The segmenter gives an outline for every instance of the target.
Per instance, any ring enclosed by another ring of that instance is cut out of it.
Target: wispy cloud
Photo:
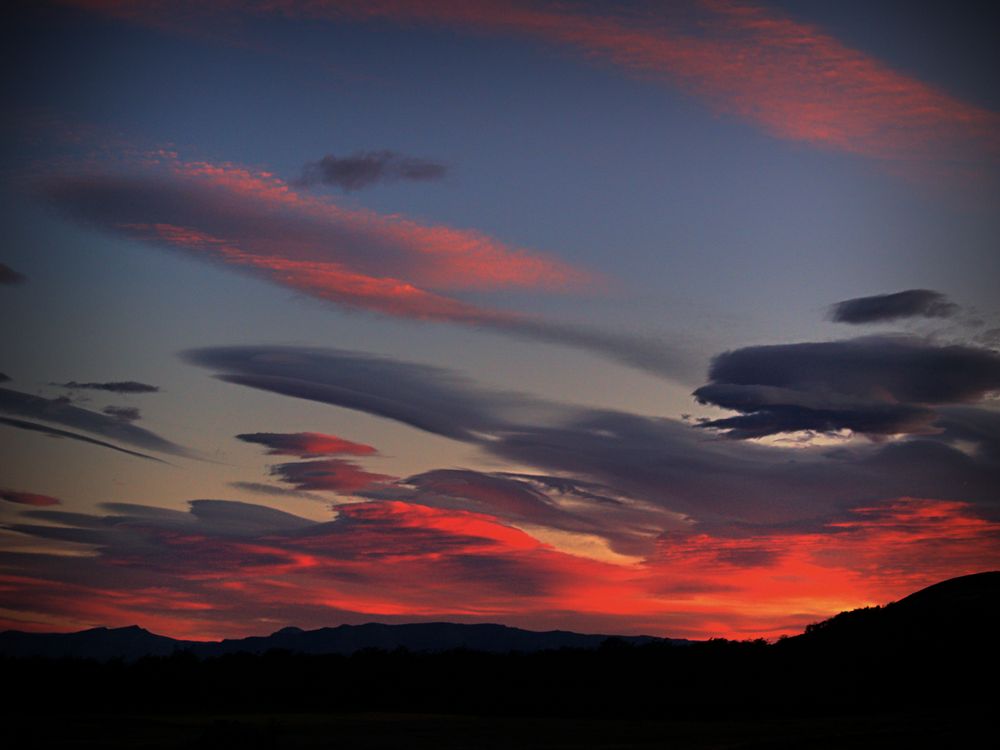
[[[236,2],[225,5],[228,17],[278,16],[340,22],[386,20],[404,24],[423,23],[484,32],[523,36],[577,50],[582,56],[675,86],[705,101],[712,109],[744,119],[772,136],[873,158],[924,173],[957,172],[980,174],[1000,156],[1000,116],[898,71],[873,56],[848,46],[820,28],[758,5],[727,0],[696,0],[678,5],[616,11],[550,2],[454,3],[449,0],[377,0],[362,3],[351,0],[280,0],[266,4]],[[134,22],[174,31],[185,30],[174,2],[113,3],[75,0],[71,3]],[[192,30],[200,6],[183,3]]]
[[[0,416],[0,424],[18,429],[34,432],[38,432],[56,438],[66,438],[95,445],[136,457],[163,463],[161,459],[114,445],[110,443],[72,432],[24,420]]]
[[[136,407],[126,407],[110,405],[102,408],[102,413],[126,422],[133,422],[138,421],[141,417],[141,411]]]
[[[472,326],[523,340],[581,348],[620,363],[669,378],[684,379],[691,377],[691,357],[679,345],[650,337],[613,333],[569,322],[556,321],[473,304],[452,295],[452,291],[529,288],[545,292],[578,289],[594,283],[596,277],[542,253],[512,247],[474,231],[419,224],[405,218],[340,207],[329,199],[297,193],[290,185],[268,173],[251,171],[234,165],[184,162],[168,151],[151,155],[152,171],[127,176],[106,174],[51,178],[45,190],[49,200],[75,218],[104,229],[234,267],[339,306],[410,319]]]
[[[152,450],[179,456],[191,456],[190,451],[146,429],[134,425],[121,419],[75,406],[66,399],[50,399],[0,387],[0,412],[21,418],[57,424],[77,430],[81,430],[101,437],[148,450]]]

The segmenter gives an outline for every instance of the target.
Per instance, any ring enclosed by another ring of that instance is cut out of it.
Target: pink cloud
[[[543,254],[506,245],[473,231],[419,224],[407,219],[340,207],[330,199],[300,193],[275,175],[234,165],[183,161],[173,152],[162,150],[125,158],[124,166],[115,173],[92,169],[74,177],[58,176],[43,181],[48,200],[71,216],[93,226],[185,252],[258,275],[270,281],[338,305],[402,318],[476,326],[520,339],[581,348],[642,370],[673,378],[690,375],[690,361],[678,347],[647,337],[612,334],[596,329],[473,304],[436,290],[531,288],[544,291],[577,289],[597,282],[596,277]]]
[[[519,35],[573,48],[585,56],[672,84],[707,102],[715,111],[742,118],[775,137],[926,169],[929,164],[964,158],[969,170],[980,168],[983,155],[994,161],[1000,151],[998,114],[962,100],[895,69],[867,53],[851,48],[819,28],[757,5],[729,0],[692,0],[686,4],[616,15],[589,13],[556,3],[425,0],[319,0],[278,0],[263,5],[242,1],[228,3],[222,11],[229,16],[273,15],[325,21],[378,20],[443,25],[483,32]],[[72,4],[133,22],[175,31],[186,25],[178,20],[176,4],[154,1],[72,0]],[[189,14],[195,6],[183,4]]]

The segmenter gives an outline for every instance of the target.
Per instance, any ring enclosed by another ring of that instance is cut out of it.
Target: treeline
[[[822,715],[827,713],[876,712],[949,704],[994,705],[997,646],[992,638],[984,645],[971,638],[916,650],[905,645],[853,643],[832,649],[819,638],[801,637],[778,642],[714,640],[686,645],[663,643],[632,645],[611,638],[598,649],[499,654],[457,650],[440,653],[366,650],[349,656],[296,654],[282,651],[203,658],[187,653],[141,659],[132,663],[33,658],[1,660],[0,667],[9,688],[5,711],[70,711],[95,713],[402,712],[508,716],[631,716],[708,718],[766,713]],[[987,689],[977,679],[986,676]]]

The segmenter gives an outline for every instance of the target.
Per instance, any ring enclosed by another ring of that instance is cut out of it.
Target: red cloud
[[[349,493],[363,489],[373,484],[394,479],[389,476],[365,471],[353,462],[341,459],[332,458],[328,459],[280,464],[272,467],[270,473],[300,490],[324,490]]]
[[[62,504],[60,500],[54,497],[40,494],[7,490],[0,490],[0,498],[12,503],[42,507]]]
[[[629,15],[589,14],[554,3],[429,0],[320,0],[277,0],[264,6],[243,2],[227,3],[225,11],[247,16],[269,14],[317,20],[387,20],[447,25],[483,31],[521,35],[575,48],[583,54],[641,74],[659,77],[705,100],[717,111],[741,117],[774,136],[885,160],[943,164],[957,156],[972,168],[998,156],[998,114],[965,102],[892,68],[870,55],[851,48],[817,28],[754,5],[726,0],[694,0],[684,5]],[[177,3],[94,0],[72,0],[71,4],[170,31],[200,31],[178,21]]]
[[[291,623],[312,627],[379,618],[389,620],[448,619],[503,622],[527,627],[650,633],[687,637],[779,635],[848,608],[887,602],[941,579],[1000,566],[1000,525],[977,517],[966,503],[922,500],[900,500],[857,510],[844,519],[810,531],[770,532],[747,539],[703,533],[664,537],[656,554],[636,565],[605,562],[563,552],[488,515],[384,501],[338,506],[336,520],[319,524],[272,511],[254,515],[246,504],[216,502],[209,508],[195,507],[187,524],[175,516],[137,515],[110,524],[97,557],[25,556],[3,576],[3,605],[9,613],[0,625],[44,629],[137,623],[177,637],[238,636]],[[18,526],[18,532],[64,540],[47,526]],[[104,583],[113,572],[117,588],[108,590]],[[247,515],[259,517],[259,526],[247,527]]]
[[[267,453],[271,455],[291,455],[305,458],[317,456],[344,455],[367,456],[377,453],[375,448],[368,445],[352,442],[338,436],[311,432],[301,432],[297,433],[251,433],[236,436],[245,442],[258,443],[268,448]]]
[[[176,175],[222,189],[227,193],[258,202],[263,211],[287,210],[317,222],[321,231],[326,226],[346,236],[352,233],[368,244],[382,244],[396,253],[395,263],[406,269],[406,274],[415,283],[438,289],[490,289],[516,287],[555,289],[585,285],[592,280],[589,274],[536,252],[515,248],[475,231],[423,224],[395,215],[382,215],[362,209],[347,209],[325,199],[300,193],[272,173],[249,170],[239,165],[181,161],[168,152],[160,152],[168,166]],[[324,236],[317,234],[315,244],[283,240],[281,256],[291,259],[325,261],[338,256],[338,247],[323,246]],[[248,252],[263,256],[275,254],[264,250],[248,236],[241,239]]]

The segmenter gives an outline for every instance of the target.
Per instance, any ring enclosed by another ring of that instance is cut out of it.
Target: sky
[[[0,298],[0,628],[56,632],[136,624],[172,637],[212,639],[360,622],[495,622],[527,628],[682,637],[778,638],[846,609],[885,603],[948,577],[1000,568],[1000,93],[994,12],[987,3],[679,0],[675,2],[352,0],[63,0],[9,4],[3,12]]]

